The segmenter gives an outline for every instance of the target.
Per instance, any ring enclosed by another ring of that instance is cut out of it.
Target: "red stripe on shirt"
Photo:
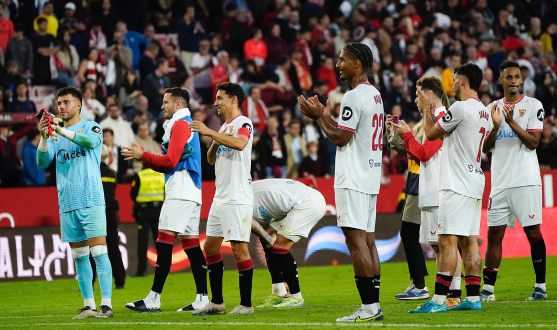
[[[147,152],[143,153],[142,160],[146,162],[149,167],[156,166],[154,167],[172,168],[176,167],[183,153],[185,146],[191,135],[191,130],[188,123],[184,120],[180,120],[175,122],[172,128],[171,137],[169,143],[167,155],[155,155]]]
[[[238,130],[238,134],[241,134],[247,136],[248,138],[250,137],[250,133],[248,129],[244,127],[242,127]]]
[[[544,130],[542,129],[528,129],[528,132],[541,132]]]
[[[516,101],[511,103],[506,102],[504,98],[502,100],[505,105],[514,105],[518,103],[523,100],[524,96],[523,94],[522,97]]]
[[[439,127],[442,132],[447,133],[442,127],[443,126],[441,126],[439,121],[436,122],[436,123],[438,127]]]
[[[238,115],[229,121],[224,124],[228,125],[230,123],[242,114],[238,114]]]
[[[446,112],[441,112],[437,117],[436,115],[436,119],[438,119],[438,120],[444,116],[445,116]]]
[[[346,130],[348,131],[355,132],[355,129],[354,129],[340,125],[336,126],[340,129]]]

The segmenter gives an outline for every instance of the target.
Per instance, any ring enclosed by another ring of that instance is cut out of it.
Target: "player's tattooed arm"
[[[517,136],[526,147],[531,150],[535,150],[539,143],[541,136],[541,132],[528,132],[521,128],[519,124],[514,120],[514,105],[512,106],[507,106],[502,109],[505,121],[516,134]]]
[[[494,103],[491,109],[492,130],[488,134],[485,139],[483,144],[482,151],[485,154],[489,153],[492,149],[494,147],[500,126],[502,122],[501,109],[496,105],[498,104]]]
[[[302,95],[298,99],[300,106],[300,111],[309,118],[314,119],[321,128],[330,141],[339,147],[344,147],[351,139],[354,132],[338,128],[338,124],[334,120],[330,119],[330,102],[328,99],[326,107],[321,104],[316,96],[306,99]]]

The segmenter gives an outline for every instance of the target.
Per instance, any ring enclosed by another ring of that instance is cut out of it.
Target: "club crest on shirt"
[[[80,131],[76,131],[76,133],[83,133],[83,130],[78,130]]]
[[[230,125],[232,126],[228,126],[225,130],[225,134],[232,134],[234,129],[234,125]]]
[[[526,109],[519,109],[519,113],[520,117],[523,117],[525,115],[526,111]]]

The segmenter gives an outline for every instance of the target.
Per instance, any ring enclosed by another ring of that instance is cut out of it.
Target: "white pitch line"
[[[448,325],[435,325],[415,323],[398,324],[380,323],[371,322],[367,323],[308,323],[310,322],[298,323],[293,322],[285,323],[281,323],[275,322],[271,323],[259,322],[105,322],[87,323],[73,322],[71,323],[56,323],[48,324],[44,323],[28,324],[0,324],[0,327],[15,327],[30,326],[34,327],[45,326],[73,326],[77,325],[82,326],[90,325],[94,326],[111,325],[150,325],[185,326],[216,325],[215,326],[231,325],[250,326],[340,326],[344,326],[349,327],[353,326],[384,327],[404,327],[427,328],[446,328]],[[547,327],[556,328],[557,324],[451,324],[450,327],[465,328],[481,328],[485,327],[506,328],[512,328],[535,327],[543,328]]]

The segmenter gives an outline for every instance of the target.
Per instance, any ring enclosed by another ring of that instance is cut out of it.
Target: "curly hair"
[[[468,64],[461,65],[455,68],[454,75],[460,75],[466,78],[469,83],[471,89],[477,92],[480,86],[483,79],[483,72],[481,68],[475,64],[471,63],[466,63]]]

